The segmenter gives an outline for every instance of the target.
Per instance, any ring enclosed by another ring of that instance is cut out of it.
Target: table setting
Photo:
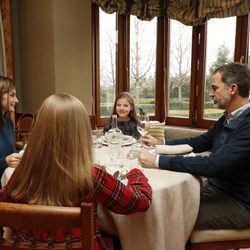
[[[126,216],[112,213],[101,206],[97,209],[102,231],[119,236],[121,243],[122,249],[127,250],[134,250],[141,249],[150,250],[154,249],[161,250],[181,250],[185,249],[185,245],[192,231],[198,213],[200,193],[200,184],[198,179],[191,175],[186,173],[181,173],[153,168],[145,168],[139,165],[137,158],[140,151],[142,149],[140,143],[136,143],[129,146],[122,147],[123,156],[122,160],[111,161],[107,146],[100,148],[95,151],[95,162],[105,166],[106,170],[113,175],[118,178],[126,185],[126,174],[131,168],[135,167],[140,168],[148,179],[153,191],[153,195],[152,204],[147,212]]]
[[[102,145],[107,146],[108,146],[108,137],[107,133],[104,134],[102,130],[92,130],[93,141],[94,143],[94,147],[97,148],[101,147]],[[124,146],[128,146],[137,142],[137,140],[131,136],[125,135],[123,135],[121,145]]]
[[[192,148],[186,144],[177,146],[167,145],[158,145],[153,147],[142,144],[140,140],[132,140],[125,136],[120,146],[115,146],[120,150],[120,154],[112,155],[113,147],[108,144],[108,137],[102,135],[102,146],[95,149],[94,162],[102,167],[108,172],[120,180],[126,185],[126,174],[132,167],[140,168],[148,179],[153,191],[153,197],[152,204],[147,212],[126,216],[112,213],[101,206],[98,209],[98,214],[102,230],[106,232],[119,236],[121,243],[122,249],[127,250],[147,249],[168,250],[181,250],[185,249],[185,245],[192,231],[198,213],[200,193],[200,184],[198,179],[191,175],[186,173],[181,173],[153,168],[143,168],[138,161],[138,156],[142,149],[147,150],[155,154],[194,156],[192,152]],[[126,140],[128,141],[125,145]]]
[[[125,135],[122,136],[121,146],[128,146],[137,142],[137,140],[131,136]],[[108,146],[108,137],[106,134],[101,137],[101,141],[103,145]]]
[[[159,147],[149,148],[134,139],[133,141],[126,136],[121,141],[120,154],[113,156],[111,149],[104,141],[102,131],[92,140],[98,140],[98,145],[94,144],[94,163],[99,165],[103,169],[122,181],[125,186],[127,182],[126,175],[130,169],[135,167],[141,169],[148,179],[153,191],[152,204],[148,211],[127,216],[112,213],[100,205],[98,209],[98,216],[100,221],[101,229],[105,232],[119,236],[123,250],[136,250],[141,249],[150,250],[154,249],[161,250],[181,250],[185,249],[185,245],[192,231],[198,213],[200,193],[200,183],[198,179],[191,175],[186,173],[181,173],[153,168],[144,168],[140,166],[137,159],[141,149],[152,150],[156,153],[173,154],[173,147]],[[11,168],[7,168],[2,179],[2,185],[6,184],[13,171]],[[191,149],[185,145],[174,150],[184,149],[185,154],[190,154]]]

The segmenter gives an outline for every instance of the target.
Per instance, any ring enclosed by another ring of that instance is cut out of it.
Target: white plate
[[[123,139],[122,146],[127,146],[132,144],[136,142],[137,140],[134,138],[133,137],[124,135]],[[107,146],[108,144],[108,142],[105,136],[103,136],[102,139],[102,144]]]

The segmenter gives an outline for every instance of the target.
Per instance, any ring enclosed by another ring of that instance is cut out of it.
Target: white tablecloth
[[[98,212],[102,229],[109,233],[119,235],[123,250],[184,250],[187,241],[191,233],[197,217],[199,207],[200,191],[200,184],[198,179],[191,175],[186,173],[179,173],[165,170],[153,169],[149,169],[143,168],[144,173],[148,178],[153,190],[153,197],[152,204],[148,211],[127,216],[115,214],[99,206]],[[96,159],[97,163],[108,163],[109,157],[107,146],[96,150]],[[131,167],[138,164],[137,160],[127,160],[126,158],[125,163],[126,167]],[[125,147],[124,150],[127,153],[130,147]]]
[[[164,170],[154,169],[143,169],[144,173],[148,178],[153,190],[153,197],[152,204],[148,211],[131,215],[118,215],[106,210],[101,206],[99,207],[98,214],[102,230],[114,234],[119,235],[123,250],[185,250],[185,244],[191,233],[198,213],[200,193],[200,184],[198,180],[190,174],[173,172]],[[95,150],[95,162],[99,164],[106,164],[110,162],[110,159],[107,146]],[[7,168],[2,178],[2,185],[4,185],[12,173],[13,169]],[[138,165],[137,160],[130,160],[124,159],[125,167],[129,168]],[[131,147],[123,147],[124,155]]]
[[[8,181],[14,170],[14,168],[7,167],[4,172],[1,179],[1,183],[2,187],[7,184]]]

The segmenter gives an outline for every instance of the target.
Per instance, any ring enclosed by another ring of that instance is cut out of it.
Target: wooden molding
[[[7,76],[12,79],[13,79],[14,75],[14,70],[13,51],[13,38],[12,27],[11,8],[11,1],[9,0],[0,0],[0,5],[2,16],[4,37],[5,47],[6,56],[7,70]]]

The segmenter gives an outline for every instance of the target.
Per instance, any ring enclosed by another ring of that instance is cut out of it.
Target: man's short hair
[[[238,86],[238,91],[240,96],[243,97],[249,97],[250,83],[250,69],[249,69],[247,64],[242,64],[235,62],[231,63],[229,63],[219,67],[218,68],[214,70],[213,75],[220,71],[221,75],[221,78],[222,82],[223,82],[229,86],[234,83]]]

